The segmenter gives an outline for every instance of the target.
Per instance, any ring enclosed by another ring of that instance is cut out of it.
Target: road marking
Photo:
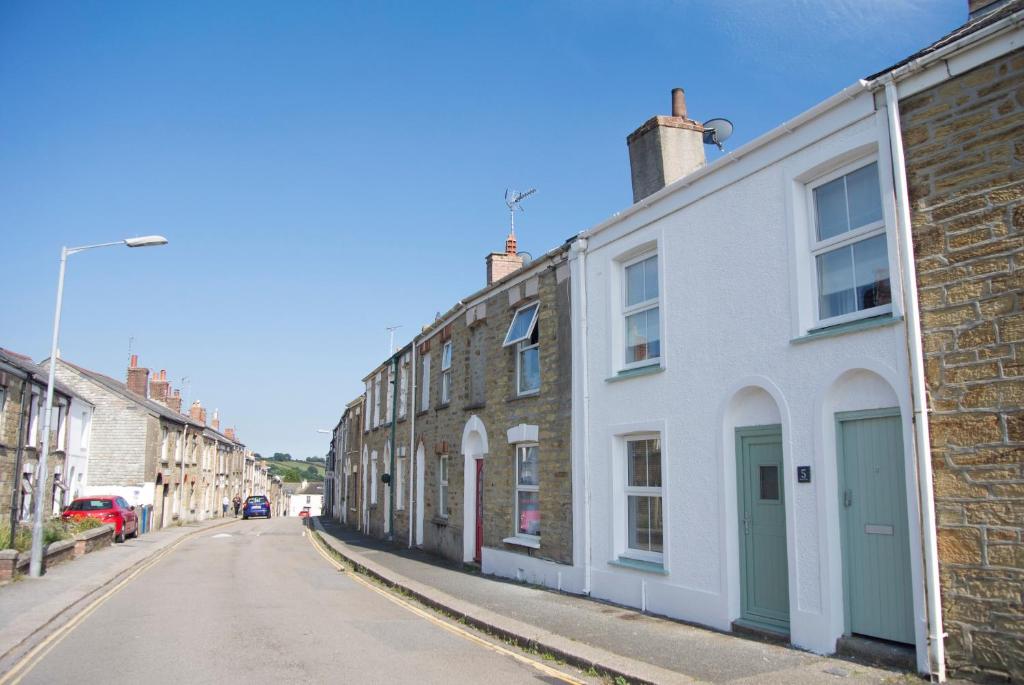
[[[187,534],[150,558],[103,594],[98,597],[67,622],[48,636],[25,655],[6,673],[0,676],[0,685],[16,685],[74,629],[113,595],[135,578],[156,564],[179,545],[190,539],[197,533]]]
[[[397,596],[352,572],[328,554],[313,534],[307,535],[303,529],[303,536],[308,538],[318,553],[337,569],[345,573],[347,577],[370,589],[393,603],[462,638],[498,653],[509,656],[558,680],[575,685],[585,685],[584,681],[575,679],[558,670],[529,658],[520,653],[489,642],[466,630],[451,624]]]

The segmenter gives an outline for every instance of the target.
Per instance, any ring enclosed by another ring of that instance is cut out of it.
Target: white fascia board
[[[874,102],[866,81],[858,81],[837,94],[705,167],[679,180],[602,223],[579,234],[588,240],[588,251],[592,251],[644,226],[659,220],[754,174],[845,128],[875,114]]]

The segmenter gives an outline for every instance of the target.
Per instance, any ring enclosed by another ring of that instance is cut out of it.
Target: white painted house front
[[[88,482],[89,448],[93,414],[94,408],[92,404],[73,396],[68,412],[67,425],[67,449],[63,479],[67,487],[66,501],[69,502],[78,497],[85,495]]]
[[[686,169],[665,188],[645,193],[630,139],[637,204],[581,235],[573,247],[574,450],[581,451],[588,534],[586,590],[595,597],[731,632],[734,622],[789,635],[794,645],[820,653],[834,653],[839,637],[853,632],[916,645],[920,669],[927,672],[924,574],[900,258],[901,252],[885,99],[860,82],[794,120],[710,164]],[[691,123],[680,110],[665,127],[670,135],[686,135]],[[884,580],[874,591],[879,603],[864,616],[864,582]]]

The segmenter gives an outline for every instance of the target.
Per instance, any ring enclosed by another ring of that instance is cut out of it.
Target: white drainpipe
[[[897,88],[890,77],[885,83],[886,104],[897,207],[897,228],[900,246],[901,284],[907,328],[907,338],[913,411],[914,445],[917,468],[921,534],[925,576],[925,599],[927,614],[928,657],[931,674],[941,682],[945,680],[944,638],[940,592],[935,509],[934,503],[923,349],[911,226],[908,186],[898,106],[899,102]]]
[[[406,406],[409,418],[410,436],[407,453],[409,470],[408,485],[408,508],[407,512],[408,532],[408,547],[412,548],[414,544],[414,535],[413,530],[416,523],[415,518],[417,510],[414,506],[414,474],[416,447],[414,441],[415,437],[416,399],[416,338],[414,337],[410,353],[411,360],[410,365],[409,380],[407,384],[408,395],[406,399]]]
[[[576,264],[578,272],[579,310],[577,314],[579,322],[579,339],[576,345],[580,355],[580,362],[577,368],[580,374],[581,388],[580,417],[582,425],[580,436],[580,444],[576,446],[582,459],[583,471],[583,490],[584,512],[582,529],[583,541],[584,586],[582,591],[588,596],[591,592],[592,563],[591,556],[591,502],[589,440],[590,429],[589,422],[589,388],[587,352],[588,346],[587,288],[586,259],[587,239],[579,236],[570,248],[576,253]]]

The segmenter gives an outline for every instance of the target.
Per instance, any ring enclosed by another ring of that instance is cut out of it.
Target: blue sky
[[[538,255],[631,204],[625,136],[653,114],[668,114],[671,87],[685,87],[691,118],[729,117],[735,124],[734,149],[858,79],[894,63],[966,20],[966,0],[737,0],[713,3],[684,0],[552,0],[496,3],[192,2],[5,2],[0,8],[0,226],[5,288],[0,305],[0,345],[43,359],[48,353],[60,247],[151,233],[167,235],[170,245],[145,250],[106,249],[71,257],[60,348],[67,359],[123,379],[130,337],[143,365],[166,370],[176,387],[188,376],[187,399],[199,399],[257,451],[324,456],[328,439],[314,430],[333,427],[346,403],[361,391],[361,379],[386,353],[385,327],[397,324],[400,342],[484,282],[484,255],[502,248],[507,228],[504,189],[538,187],[517,220],[520,248]]]

